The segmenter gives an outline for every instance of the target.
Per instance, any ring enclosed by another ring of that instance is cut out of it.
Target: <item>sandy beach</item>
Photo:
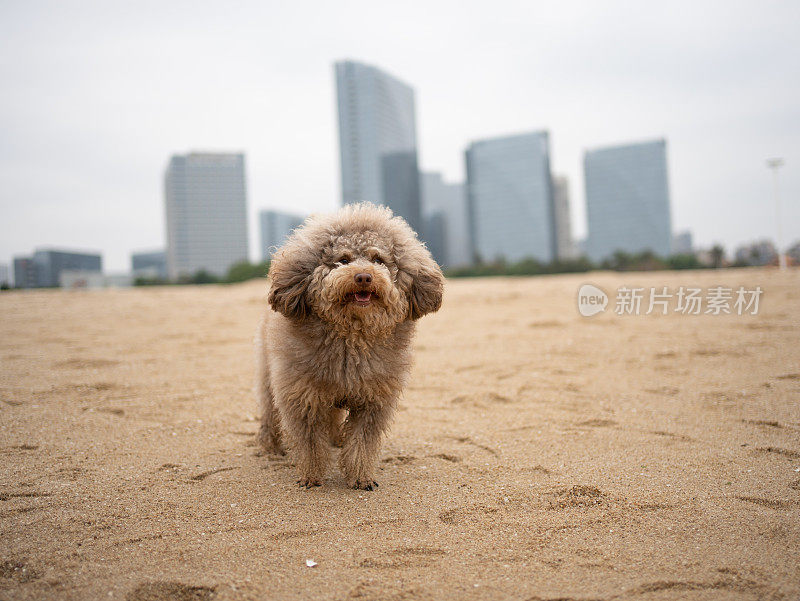
[[[414,373],[381,456],[377,491],[351,491],[334,468],[321,489],[299,489],[290,459],[257,455],[252,340],[266,298],[266,280],[237,285],[142,288],[76,292],[53,290],[0,293],[0,599],[236,600],[240,599],[413,600],[798,599],[800,583],[800,271],[744,270],[590,274],[448,281],[442,311],[419,321]],[[763,288],[758,315],[615,315],[613,296],[620,287]],[[576,304],[577,288],[588,281],[612,295],[608,311],[590,318],[580,316]]]

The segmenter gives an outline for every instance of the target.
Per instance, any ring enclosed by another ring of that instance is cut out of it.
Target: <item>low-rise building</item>
[[[37,249],[31,257],[15,257],[14,264],[15,288],[31,288],[56,287],[60,286],[61,272],[69,271],[102,272],[102,258],[99,253],[85,252],[56,249]]]
[[[777,252],[773,243],[769,240],[762,240],[739,246],[735,252],[735,262],[752,266],[760,266],[772,264],[777,262]]]
[[[142,278],[166,280],[168,278],[166,252],[163,250],[155,250],[153,251],[144,251],[132,253],[131,258],[131,271],[134,278]]]
[[[691,231],[685,231],[674,234],[672,238],[672,255],[684,255],[693,254],[694,251],[693,246],[693,240]]]

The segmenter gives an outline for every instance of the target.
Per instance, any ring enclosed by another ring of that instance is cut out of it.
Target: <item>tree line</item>
[[[677,254],[665,258],[658,256],[651,251],[644,251],[640,253],[615,252],[611,257],[599,263],[593,262],[584,256],[578,258],[557,260],[547,263],[528,257],[514,263],[500,259],[490,262],[483,262],[479,257],[474,265],[445,270],[445,275],[452,278],[495,276],[520,276],[586,272],[594,270],[637,271],[672,270],[714,268],[727,266],[724,262],[724,249],[720,246],[715,246],[710,252],[711,264],[702,264],[694,254]],[[168,285],[227,284],[266,277],[269,269],[269,261],[254,263],[243,261],[232,265],[225,276],[220,277],[202,269],[189,276],[183,276],[175,281],[158,278],[137,277],[134,281],[135,286]],[[736,267],[743,266],[735,263],[728,266]]]

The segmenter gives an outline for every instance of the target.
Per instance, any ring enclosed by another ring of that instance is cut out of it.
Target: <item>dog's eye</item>
[[[344,265],[348,264],[350,262],[349,258],[345,257],[341,257],[337,262]]]
[[[381,265],[385,263],[384,262],[381,258],[380,256],[375,256],[372,260],[374,263],[381,264]]]

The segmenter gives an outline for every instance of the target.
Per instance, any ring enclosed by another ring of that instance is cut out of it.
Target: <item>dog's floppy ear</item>
[[[407,293],[409,301],[409,319],[416,320],[428,313],[437,311],[441,306],[444,287],[444,277],[440,268],[424,245],[409,231],[410,236],[399,245],[398,252],[399,281]]]
[[[437,311],[441,307],[444,285],[444,277],[438,265],[425,249],[426,259],[420,266],[417,275],[413,277],[410,296],[411,300],[411,319],[415,320],[428,313]]]
[[[288,244],[276,253],[271,262],[269,272],[271,285],[268,297],[268,301],[273,309],[292,319],[304,319],[309,313],[311,308],[308,302],[307,291],[313,271],[317,265],[316,255],[307,248],[302,247],[298,244]]]

